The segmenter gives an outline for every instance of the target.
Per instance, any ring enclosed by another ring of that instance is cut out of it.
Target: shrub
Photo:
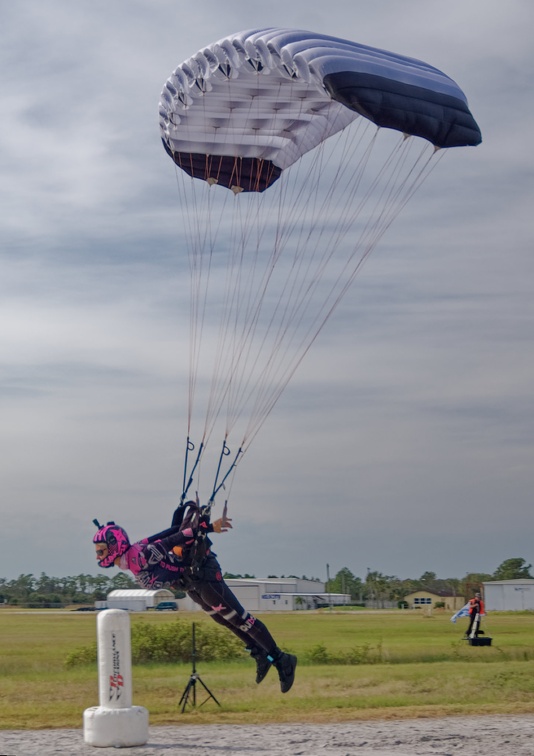
[[[328,652],[326,648],[323,644],[318,644],[311,648],[307,655],[308,660],[313,664],[329,664],[329,656]]]
[[[133,622],[131,628],[131,638],[132,660],[133,664],[175,662],[186,662],[192,659],[192,628],[189,622],[179,619],[175,622],[162,624],[153,624],[143,621]],[[216,626],[203,623],[195,625],[196,659],[202,661],[223,661],[239,658],[243,653],[242,643],[231,633]],[[97,642],[90,645],[76,649],[67,656],[65,663],[67,668],[97,662]]]
[[[340,651],[333,653],[329,652],[324,644],[319,644],[311,648],[305,655],[305,659],[311,664],[334,665],[348,665],[371,664],[379,663],[383,660],[382,647],[381,642],[375,648],[367,643],[361,646],[353,647],[347,651]]]
[[[76,649],[68,654],[65,661],[65,666],[69,668],[77,666],[86,665],[96,663],[97,657],[97,643],[93,642],[92,644]]]

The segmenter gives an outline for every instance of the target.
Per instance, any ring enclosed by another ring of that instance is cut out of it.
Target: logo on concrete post
[[[120,653],[117,645],[116,634],[112,632],[111,637],[112,663],[112,673],[109,677],[109,701],[119,701],[121,696],[124,680],[122,675],[120,672]]]

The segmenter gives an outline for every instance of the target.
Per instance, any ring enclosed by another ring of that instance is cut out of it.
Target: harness
[[[198,502],[190,500],[181,505],[174,511],[171,527],[152,536],[147,539],[148,543],[152,543],[156,541],[190,529],[193,533],[193,538],[183,546],[177,546],[173,548],[173,555],[181,560],[186,571],[180,581],[189,579],[196,580],[202,578],[201,571],[207,558],[211,553],[211,541],[208,537],[211,506],[201,507]]]

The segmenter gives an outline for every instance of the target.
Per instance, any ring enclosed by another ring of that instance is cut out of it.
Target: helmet
[[[93,539],[93,543],[105,543],[108,548],[108,553],[103,559],[98,562],[99,566],[106,568],[113,566],[115,560],[126,552],[131,547],[127,533],[119,526],[113,522],[109,522],[103,526],[97,525],[98,529]]]

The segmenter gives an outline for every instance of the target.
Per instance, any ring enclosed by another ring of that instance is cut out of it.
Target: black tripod
[[[188,682],[179,702],[179,707],[181,704],[181,713],[184,713],[187,703],[190,702],[194,708],[196,705],[196,683],[199,682],[208,694],[208,697],[198,706],[201,706],[211,698],[213,699],[218,706],[222,706],[202,680],[196,671],[196,648],[195,627],[195,623],[192,623],[192,671]]]

